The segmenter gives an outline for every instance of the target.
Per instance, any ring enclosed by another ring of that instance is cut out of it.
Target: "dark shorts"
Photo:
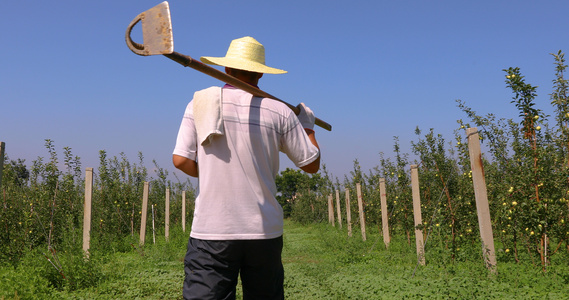
[[[183,288],[184,299],[236,299],[236,286],[240,274],[243,291],[243,299],[284,299],[283,283],[284,279],[284,271],[281,259],[283,241],[282,236],[278,238],[265,240],[240,240],[220,241],[202,240],[190,238],[188,244],[188,250],[185,257],[185,278]]]

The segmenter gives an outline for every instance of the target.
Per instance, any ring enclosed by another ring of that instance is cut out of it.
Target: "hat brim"
[[[282,74],[287,73],[287,71],[279,69],[266,66],[266,65],[251,61],[228,57],[201,57],[200,59],[203,63],[207,64],[216,65],[253,72],[271,74]]]

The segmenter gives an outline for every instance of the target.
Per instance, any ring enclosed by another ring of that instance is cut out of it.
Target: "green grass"
[[[544,274],[539,267],[499,262],[497,275],[491,275],[477,258],[454,263],[447,258],[432,257],[427,244],[426,266],[417,266],[414,242],[410,247],[405,240],[396,238],[392,241],[389,249],[385,249],[382,238],[376,231],[368,232],[367,241],[363,242],[359,233],[354,233],[353,237],[348,239],[346,231],[322,224],[305,226],[287,223],[284,255],[287,297],[291,299],[421,299],[521,299],[569,299],[569,269],[567,265],[549,267],[548,273]]]
[[[374,230],[368,230],[367,242],[363,242],[359,232],[354,232],[353,238],[348,238],[345,228],[341,230],[325,224],[302,225],[286,220],[285,225],[283,260],[285,268],[285,292],[287,299],[493,299],[569,299],[569,266],[560,264],[550,266],[547,273],[543,273],[540,267],[498,261],[498,274],[491,276],[476,256],[459,262],[453,262],[427,245],[426,266],[417,266],[414,243],[410,247],[406,240],[394,237],[389,249],[385,249],[381,236]],[[60,255],[65,270],[76,273],[67,275],[75,280],[91,275],[95,281],[75,289],[69,284],[63,284],[59,288],[51,287],[48,279],[58,275],[41,255],[32,253],[18,269],[0,266],[0,298],[9,299],[181,299],[181,290],[183,278],[183,262],[188,232],[184,233],[178,228],[172,228],[171,239],[168,243],[157,236],[157,244],[153,245],[151,239],[144,248],[125,253],[119,252],[103,256],[92,253],[92,263],[88,264],[71,260],[65,260],[65,252]],[[75,262],[75,269],[66,268],[65,261]]]

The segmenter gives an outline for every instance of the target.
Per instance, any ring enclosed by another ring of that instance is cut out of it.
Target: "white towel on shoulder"
[[[222,105],[222,87],[211,87],[206,89],[195,92],[193,100],[193,108],[195,124],[197,133],[198,141],[203,147],[210,143],[214,136],[219,135],[224,135]]]

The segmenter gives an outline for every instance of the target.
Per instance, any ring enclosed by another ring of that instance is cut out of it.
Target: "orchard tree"
[[[277,188],[277,199],[283,209],[284,217],[289,217],[291,212],[291,205],[295,198],[304,192],[312,191],[316,193],[325,181],[319,173],[317,173],[310,175],[303,171],[287,168],[277,176],[275,181]]]

